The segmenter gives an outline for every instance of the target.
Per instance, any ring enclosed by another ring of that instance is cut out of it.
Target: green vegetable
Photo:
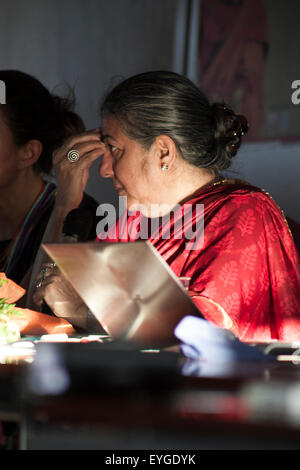
[[[11,304],[7,303],[6,299],[2,298],[0,301],[0,343],[6,343],[15,341],[19,339],[20,334],[17,326],[11,321],[11,317],[15,315],[21,315],[21,313],[14,309],[16,304]],[[4,279],[0,279],[0,287],[5,283],[9,282]]]

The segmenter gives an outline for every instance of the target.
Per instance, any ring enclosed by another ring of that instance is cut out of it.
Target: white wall
[[[174,58],[173,52],[178,0],[0,0],[0,69],[15,68],[34,75],[52,90],[57,85],[66,82],[75,89],[78,104],[77,110],[84,120],[88,128],[99,127],[98,111],[100,97],[115,82],[116,76],[128,76],[151,69],[172,69]],[[117,202],[110,181],[98,178],[97,163],[93,166],[87,190],[100,201]],[[178,49],[182,46],[179,40]]]
[[[268,191],[275,201],[285,213],[288,216],[300,223],[300,144],[284,143],[279,141],[269,142],[270,143],[245,144],[240,150],[232,167],[235,172],[235,176],[242,178]]]

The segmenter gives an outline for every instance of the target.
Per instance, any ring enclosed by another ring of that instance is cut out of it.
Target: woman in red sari
[[[300,283],[298,255],[288,226],[282,213],[270,196],[260,189],[238,180],[229,180],[222,177],[222,172],[228,168],[240,145],[242,136],[247,130],[246,120],[221,104],[210,104],[198,88],[186,78],[170,72],[150,72],[127,79],[112,90],[103,103],[101,140],[103,144],[100,176],[111,178],[120,196],[126,197],[128,212],[108,231],[102,230],[97,240],[132,242],[147,237],[178,277],[188,279],[188,291],[202,314],[213,324],[230,330],[243,341],[269,341],[275,339],[290,341],[300,338]],[[74,304],[80,326],[84,326],[88,308],[68,288],[64,289],[57,273],[49,271],[43,286],[37,290],[35,298],[38,305],[45,299],[58,316],[64,316],[63,310],[59,310],[63,299],[70,298]],[[78,173],[91,158],[92,145],[84,135],[68,142],[55,156],[55,164],[63,182],[69,165],[65,155],[72,149],[79,152]],[[72,208],[72,196],[64,190],[60,214]],[[146,234],[141,228],[157,226]]]

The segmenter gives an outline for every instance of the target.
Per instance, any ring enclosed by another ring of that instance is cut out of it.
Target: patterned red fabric
[[[269,195],[260,189],[238,180],[224,180],[201,190],[192,198],[184,202],[169,219],[169,223],[161,223],[156,233],[151,232],[149,240],[170,266],[177,276],[190,278],[189,292],[198,308],[207,319],[218,326],[229,329],[242,341],[267,342],[274,339],[288,341],[300,340],[300,274],[298,254],[287,223],[281,211]],[[141,223],[145,223],[141,216],[125,214],[112,229],[107,240],[128,242],[139,239]],[[204,204],[204,236],[202,240],[198,233],[198,243],[191,247],[190,241],[178,235],[179,231],[176,222],[183,217],[183,212],[188,207],[192,209],[188,220],[190,227],[197,227],[197,221],[202,213],[198,211],[199,205]],[[105,238],[108,234],[99,235],[99,240]]]

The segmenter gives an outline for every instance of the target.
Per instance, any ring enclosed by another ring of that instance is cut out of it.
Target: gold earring
[[[167,171],[168,169],[169,168],[167,163],[163,163],[161,166],[162,171]]]

